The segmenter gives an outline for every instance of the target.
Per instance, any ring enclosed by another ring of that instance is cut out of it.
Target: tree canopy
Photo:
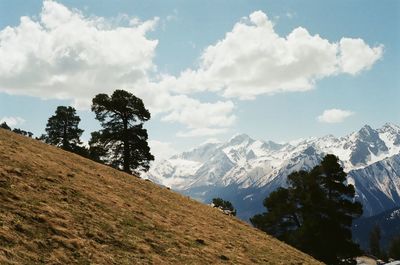
[[[72,107],[58,106],[56,110],[54,115],[49,118],[46,128],[46,135],[42,136],[46,143],[58,146],[65,150],[72,151],[78,148],[81,143],[80,137],[84,131],[78,127],[80,121],[80,117],[76,115],[76,110]]]
[[[308,172],[304,171],[294,172],[288,176],[288,187],[279,189],[273,192],[263,202],[268,211],[254,216],[251,221],[254,226],[275,236],[301,250],[328,264],[354,264],[352,257],[360,253],[359,246],[352,242],[351,228],[352,220],[362,215],[362,205],[354,200],[355,190],[351,184],[346,184],[346,174],[338,162],[338,158],[333,155],[326,155],[320,164]]]
[[[116,90],[111,96],[104,94],[99,94],[94,97],[92,101],[92,110],[96,115],[96,119],[99,120],[103,129],[97,132],[92,133],[92,138],[90,142],[90,152],[92,157],[96,160],[98,160],[129,173],[137,171],[147,171],[150,165],[150,161],[154,160],[154,156],[150,153],[150,149],[147,142],[148,138],[147,130],[143,128],[143,123],[150,119],[150,113],[145,107],[141,99],[126,91],[122,90]]]

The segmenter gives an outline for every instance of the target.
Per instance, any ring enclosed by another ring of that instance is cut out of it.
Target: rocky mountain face
[[[268,194],[280,186],[285,186],[287,176],[292,172],[300,170],[309,170],[319,163],[325,154],[331,153],[338,156],[345,170],[349,175],[349,182],[355,185],[357,199],[364,204],[364,216],[371,216],[400,205],[400,127],[389,123],[378,129],[374,129],[366,125],[358,131],[339,138],[330,135],[319,138],[312,138],[284,144],[280,144],[269,141],[255,140],[244,134],[237,135],[224,143],[208,143],[160,162],[152,167],[144,177],[205,202],[209,202],[214,197],[222,197],[233,202],[238,211],[238,216],[246,220],[256,213],[263,211],[262,201]]]

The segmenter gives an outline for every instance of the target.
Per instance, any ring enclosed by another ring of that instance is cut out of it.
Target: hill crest
[[[321,264],[309,256],[251,227],[238,219],[224,215],[214,209],[152,183],[85,159],[79,156],[25,137],[0,129],[0,264],[7,264],[146,264]]]

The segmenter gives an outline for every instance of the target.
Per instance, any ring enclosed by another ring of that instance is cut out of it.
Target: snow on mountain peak
[[[208,183],[212,180],[225,183],[247,183],[246,186],[257,185],[264,185],[278,174],[288,174],[294,170],[312,168],[326,154],[331,153],[337,155],[346,171],[362,168],[393,155],[400,153],[400,129],[397,125],[385,124],[382,128],[375,130],[368,125],[363,126],[360,130],[343,137],[337,138],[331,134],[318,138],[312,137],[288,144],[280,144],[270,141],[255,140],[246,134],[237,134],[224,143],[205,143],[196,148],[173,157],[173,166],[166,167],[164,162],[164,168],[169,170],[165,175],[171,175],[171,171],[181,173],[186,170],[178,170],[179,164],[190,169],[191,177],[182,179],[188,180],[187,185],[195,185],[195,183]],[[154,179],[164,179],[162,170],[151,170]],[[180,182],[180,186],[184,188],[185,184]]]
[[[245,143],[253,142],[254,140],[249,136],[246,134],[236,134],[228,140],[228,143],[231,145],[235,145]]]
[[[287,177],[292,172],[302,170],[309,170],[318,164],[326,154],[333,154],[338,156],[343,167],[349,175],[349,181],[355,185],[358,200],[362,201],[365,206],[365,213],[369,215],[390,205],[400,202],[400,127],[392,124],[386,124],[378,129],[374,129],[367,125],[349,135],[338,138],[332,135],[328,135],[321,137],[312,137],[299,141],[283,144],[270,141],[255,140],[245,134],[239,134],[222,143],[205,143],[187,152],[182,153],[152,166],[146,176],[155,182],[165,185],[201,200],[208,200],[217,194],[221,196],[229,194],[233,198],[254,194],[250,197],[262,205],[262,201],[268,193],[277,188],[286,185]],[[381,200],[385,200],[383,206],[379,204]],[[242,205],[244,210],[250,205]],[[241,199],[235,202],[245,202]],[[379,201],[373,201],[379,197]]]
[[[388,123],[386,123],[382,126],[383,127],[378,130],[382,132],[384,131],[399,132],[400,132],[400,126],[397,125],[392,123],[386,122]]]

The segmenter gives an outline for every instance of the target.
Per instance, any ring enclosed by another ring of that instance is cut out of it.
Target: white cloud
[[[156,73],[157,69],[153,61],[158,40],[152,40],[147,37],[147,33],[155,28],[159,20],[158,18],[145,21],[124,15],[106,19],[101,17],[85,16],[78,10],[72,10],[59,3],[47,0],[43,2],[43,7],[38,19],[22,17],[19,25],[14,27],[7,27],[0,31],[0,91],[16,95],[28,95],[46,99],[51,98],[73,100],[75,107],[82,109],[88,109],[94,95],[98,93],[110,93],[115,89],[127,89],[142,98],[153,114],[168,114],[165,120],[183,123],[191,129],[201,126],[208,128],[215,126],[229,126],[234,118],[231,112],[233,108],[232,102],[217,102],[215,107],[212,103],[204,103],[186,96],[175,95],[155,82],[150,81],[150,75]],[[197,117],[204,117],[204,121],[192,121],[188,118],[191,114]],[[177,10],[167,20],[167,22],[177,18]]]
[[[184,101],[176,103],[182,105],[161,119],[164,121],[175,122],[180,122],[184,124],[187,124],[189,128],[206,128],[207,126],[222,127],[227,127],[233,124],[235,120],[235,116],[231,114],[235,105],[231,101],[223,102],[219,101],[215,103],[200,103],[199,101],[181,96]]]
[[[25,123],[25,119],[24,119],[20,117],[4,117],[0,119],[0,124],[4,122],[6,122],[8,126],[13,127],[18,126],[16,125],[20,125],[24,123]]]
[[[228,128],[195,128],[188,131],[182,132],[178,132],[177,135],[179,137],[193,137],[214,136],[220,134],[226,133],[228,130]]]
[[[224,38],[213,45],[207,47],[200,58],[200,66],[196,69],[186,69],[177,77],[167,74],[161,75],[153,62],[158,40],[148,38],[148,32],[154,29],[160,22],[158,18],[142,21],[138,18],[121,15],[114,18],[105,18],[93,16],[86,16],[78,10],[70,9],[54,1],[45,0],[40,14],[36,18],[22,17],[19,25],[0,30],[0,92],[17,95],[27,95],[47,99],[52,98],[70,100],[80,109],[88,109],[92,97],[99,93],[110,93],[116,89],[126,89],[143,99],[153,115],[161,115],[162,121],[183,123],[188,131],[179,132],[178,136],[187,137],[210,136],[226,132],[235,121],[234,104],[231,100],[211,102],[202,102],[185,94],[203,91],[210,91],[226,97],[234,97],[242,99],[252,99],[261,94],[272,94],[288,91],[305,91],[313,88],[316,81],[327,76],[343,73],[356,74],[371,67],[382,55],[383,46],[370,47],[363,40],[343,38],[338,44],[309,33],[306,29],[300,27],[295,29],[286,37],[281,37],[275,32],[273,24],[263,12],[257,11],[240,20]],[[164,20],[170,21],[177,17],[175,12]]]
[[[236,117],[233,113],[234,109],[234,104],[230,101],[219,101],[211,103],[207,102],[203,102],[185,95],[174,95],[163,89],[157,83],[148,83],[140,86],[132,91],[144,100],[145,104],[149,107],[152,115],[162,114],[161,120],[165,122],[180,123],[185,125],[190,131],[188,132],[179,132],[177,136],[194,137],[207,136],[212,135],[212,131],[216,134],[220,131],[225,130],[235,122]],[[192,133],[195,129],[196,133]],[[205,132],[202,136],[201,132]]]
[[[149,145],[151,149],[151,153],[155,156],[155,160],[158,161],[163,160],[161,159],[166,159],[177,153],[177,149],[176,151],[172,146],[171,143],[158,141],[159,140],[149,140]]]
[[[37,21],[28,17],[21,17],[19,26],[13,27],[7,27],[0,31],[0,85],[0,91],[6,92],[10,94],[22,94],[45,98],[72,99],[77,103],[88,103],[97,92],[109,92],[117,86],[131,85],[145,78],[148,72],[154,70],[153,58],[158,41],[147,39],[146,34],[155,27],[158,19],[143,21],[136,20],[131,26],[123,27],[117,26],[103,18],[95,17],[86,17],[76,10],[71,10],[60,4],[52,1],[44,1],[42,10]]]
[[[162,118],[162,121],[173,122],[179,122],[187,125],[190,130],[186,132],[178,132],[176,136],[183,137],[188,137],[211,136],[226,132],[228,127],[229,127],[236,121],[236,116],[232,113],[235,105],[230,101],[224,102],[220,101],[213,103],[202,103],[194,99],[188,98],[185,96],[176,96],[175,107],[170,113]]]
[[[181,93],[190,93],[207,90],[221,93],[224,97],[236,97],[242,99],[254,99],[257,95],[293,91],[304,91],[312,89],[317,81],[323,78],[343,73],[354,74],[370,68],[382,56],[383,46],[370,47],[361,39],[342,38],[338,43],[327,40],[318,35],[312,35],[305,28],[299,27],[284,37],[279,36],[274,29],[274,25],[262,11],[256,11],[234,25],[233,29],[225,35],[223,39],[205,49],[200,59],[200,65],[198,69],[186,69],[178,77],[170,76],[164,76],[162,83],[167,87]]]
[[[370,48],[362,39],[358,39],[342,38],[340,41],[340,60],[341,70],[346,73],[352,74],[356,74],[365,69],[370,69],[377,60],[381,58],[383,51],[383,44],[373,48]]]
[[[347,110],[335,109],[327,109],[329,110],[325,110],[321,115],[317,117],[317,119],[319,122],[328,123],[338,123],[342,122],[347,118],[355,114],[352,112]]]

